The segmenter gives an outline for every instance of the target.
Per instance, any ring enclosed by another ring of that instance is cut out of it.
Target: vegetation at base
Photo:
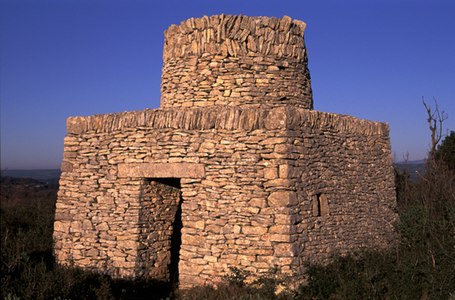
[[[451,131],[450,134],[447,135],[443,141],[439,146],[436,151],[435,156],[436,160],[445,163],[447,167],[451,170],[455,170],[455,131]]]
[[[277,294],[278,287],[287,283],[277,279],[273,271],[251,282],[247,281],[248,273],[238,269],[232,269],[232,274],[216,287],[203,286],[173,294],[168,284],[160,282],[123,281],[113,280],[107,276],[68,268],[55,267],[52,255],[52,230],[57,187],[40,185],[35,182],[18,181],[3,177],[1,184],[1,273],[1,299],[163,299],[167,297],[185,299],[455,299],[455,170],[452,163],[455,155],[453,148],[455,135],[452,131],[436,150],[434,157],[428,157],[424,174],[419,174],[417,180],[410,180],[408,173],[396,173],[399,220],[397,228],[401,236],[400,242],[388,252],[362,252],[343,257],[337,257],[327,266],[307,265],[307,282],[293,291],[285,290]]]
[[[178,292],[177,295],[178,299],[221,299],[234,300],[241,299],[245,300],[274,299],[278,299],[282,300],[289,299],[295,299],[296,293],[293,291],[279,289],[284,287],[286,283],[285,277],[280,277],[279,274],[278,269],[272,269],[267,273],[252,280],[252,274],[250,272],[233,267],[230,268],[231,273],[227,276],[225,276],[224,281],[216,286],[200,286],[187,290]]]
[[[52,234],[57,187],[46,185],[31,179],[18,179],[7,177],[1,177],[1,201],[0,214],[1,246],[0,250],[1,254],[0,278],[1,286],[0,294],[2,299],[14,300],[19,299],[162,299],[168,296],[171,289],[168,283],[159,282],[114,280],[108,276],[67,267],[57,267],[52,256]]]

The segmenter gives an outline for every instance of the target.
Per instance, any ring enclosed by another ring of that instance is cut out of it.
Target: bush
[[[252,280],[252,274],[247,271],[232,267],[230,269],[231,273],[224,278],[225,280],[220,284],[216,286],[203,286],[192,288],[188,290],[180,292],[179,297],[181,299],[202,299],[206,300],[229,299],[256,300],[265,300],[292,299],[294,295],[286,291],[277,292],[277,287],[285,282],[280,277],[277,269],[272,269],[267,273]]]
[[[436,151],[435,156],[436,159],[441,161],[446,164],[449,169],[454,170],[455,170],[455,131],[451,131],[449,135],[446,136],[442,142],[438,147]]]

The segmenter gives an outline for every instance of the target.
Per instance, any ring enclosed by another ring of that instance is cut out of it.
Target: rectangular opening
[[[329,215],[329,210],[328,201],[326,195],[321,193],[316,193],[313,197],[312,205],[313,209],[313,216],[316,217],[325,217]]]
[[[314,217],[318,217],[321,216],[321,212],[320,195],[322,194],[318,193],[315,195],[314,195],[312,200],[313,214]]]
[[[137,269],[137,274],[148,278],[169,281],[177,284],[178,278],[178,270],[179,254],[181,242],[181,230],[182,226],[181,213],[181,186],[179,178],[146,178],[143,182],[141,190],[140,202],[139,225],[139,243]]]

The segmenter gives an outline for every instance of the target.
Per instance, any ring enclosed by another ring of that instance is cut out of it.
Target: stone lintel
[[[118,173],[119,177],[152,178],[201,178],[205,176],[205,168],[204,164],[190,163],[127,163],[123,164],[118,164]]]

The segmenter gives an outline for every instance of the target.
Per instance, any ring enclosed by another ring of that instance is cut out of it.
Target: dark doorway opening
[[[168,268],[171,285],[177,287],[178,285],[179,271],[178,273],[179,255],[181,244],[181,230],[183,226],[182,221],[182,198],[180,193],[174,218],[173,217],[172,227],[173,229],[171,237],[170,258],[170,262]],[[176,188],[181,189],[181,184],[179,178],[155,178],[154,181]]]
[[[146,278],[162,280],[169,282],[172,287],[178,287],[179,272],[178,268],[181,243],[182,215],[182,203],[181,184],[179,178],[146,178],[143,183],[140,200],[139,221],[140,228],[139,239],[142,246],[138,250],[137,274]]]
[[[179,255],[181,244],[181,230],[183,226],[182,221],[182,211],[181,207],[182,201],[181,196],[179,201],[177,211],[174,219],[173,226],[173,232],[171,238],[171,259],[169,267],[169,271],[171,283],[174,287],[178,285],[179,273],[178,267],[179,261]]]
[[[316,196],[316,216],[319,217],[321,216],[321,195],[322,195],[321,193],[317,193]]]
[[[313,197],[313,216],[316,217],[325,217],[329,216],[329,207],[328,200],[326,195],[321,193],[316,193]]]

